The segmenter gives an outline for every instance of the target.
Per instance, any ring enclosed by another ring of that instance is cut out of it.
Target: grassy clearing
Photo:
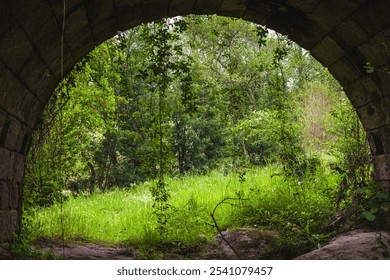
[[[334,196],[339,180],[339,176],[323,169],[315,176],[309,176],[303,181],[288,179],[278,175],[274,167],[267,167],[247,171],[244,182],[240,184],[238,174],[231,173],[225,176],[222,172],[215,171],[203,176],[187,176],[179,178],[166,178],[171,194],[171,208],[167,234],[161,238],[158,234],[156,218],[153,213],[151,195],[149,190],[153,181],[127,189],[118,189],[105,193],[98,193],[88,196],[69,197],[62,205],[62,217],[65,239],[111,242],[128,242],[135,245],[155,244],[159,242],[169,242],[179,240],[187,244],[196,244],[205,239],[210,240],[217,232],[213,225],[210,215],[216,204],[227,197],[240,197],[246,200],[234,201],[234,205],[224,204],[217,208],[216,219],[222,229],[249,226],[267,227],[284,233],[289,239],[291,235],[303,238],[313,238],[334,213]],[[44,237],[58,237],[62,236],[61,217],[61,205],[57,204],[49,208],[35,210],[30,228],[35,238]]]

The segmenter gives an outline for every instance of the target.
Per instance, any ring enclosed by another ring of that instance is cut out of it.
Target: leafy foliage
[[[166,183],[170,186],[171,206],[170,216],[165,225],[166,231],[162,237],[159,236],[158,221],[150,218],[153,212],[153,198],[149,190],[156,185],[155,181],[141,184],[137,188],[115,189],[104,193],[96,192],[92,195],[86,196],[70,197],[63,205],[66,239],[81,239],[90,241],[119,242],[128,242],[133,245],[143,246],[146,251],[161,242],[167,244],[178,240],[185,244],[193,245],[201,243],[203,239],[211,241],[217,232],[210,216],[216,205],[226,198],[241,196],[247,200],[232,200],[219,206],[214,215],[221,230],[238,227],[249,227],[272,228],[288,236],[280,250],[295,255],[322,244],[327,239],[321,233],[323,227],[335,211],[333,202],[339,176],[335,173],[320,172],[304,182],[300,186],[283,176],[271,177],[276,167],[270,166],[247,170],[244,182],[234,173],[226,175],[222,172],[214,171],[207,175],[187,175],[177,178],[166,178]],[[56,204],[52,207],[36,211],[32,227],[35,236],[61,236],[61,227],[58,217],[61,204]],[[291,239],[308,242],[305,248],[296,248],[293,243],[287,243]]]

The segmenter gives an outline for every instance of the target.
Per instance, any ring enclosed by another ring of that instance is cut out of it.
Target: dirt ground
[[[120,260],[135,259],[134,252],[123,247],[118,246],[116,247],[111,247],[106,245],[100,244],[94,244],[78,242],[79,243],[64,243],[60,240],[42,239],[35,242],[33,246],[34,247],[42,251],[43,255],[49,258],[55,258],[73,260]]]
[[[272,249],[272,244],[277,238],[277,234],[273,232],[250,229],[238,229],[233,231],[223,232],[225,239],[234,247],[236,252],[233,251],[229,245],[218,236],[215,239],[215,243],[201,246],[178,248],[159,255],[154,254],[152,258],[166,259],[267,259],[267,252]],[[360,260],[383,259],[384,248],[378,248],[377,238],[381,233],[383,242],[387,245],[390,235],[385,232],[366,232],[362,230],[356,230],[341,234],[332,239],[328,245],[296,258],[298,260],[319,260],[323,259],[332,260]],[[67,243],[63,244],[60,240],[42,239],[36,242],[34,246],[40,250],[49,257],[56,258],[74,260],[119,260],[146,259],[150,256],[133,248],[129,248],[124,245],[119,245],[111,246],[100,244],[92,244],[79,242],[75,243]]]
[[[166,244],[160,248],[155,248],[146,252],[135,249],[125,245],[119,245],[109,246],[106,244],[93,244],[80,242],[74,243],[64,243],[60,240],[46,239],[41,239],[35,242],[33,247],[40,251],[49,258],[57,258],[75,260],[112,260],[145,259],[153,258],[162,259],[267,259],[267,254],[271,251],[273,242],[277,239],[278,235],[271,231],[248,228],[243,228],[224,232],[223,231],[224,241],[220,236],[216,236],[213,243],[194,246],[183,246],[179,243]]]

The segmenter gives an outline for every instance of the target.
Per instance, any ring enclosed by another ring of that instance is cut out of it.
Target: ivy
[[[180,35],[186,30],[187,25],[184,19],[180,18],[169,19],[165,18],[162,20],[142,26],[142,36],[148,47],[148,58],[145,62],[144,69],[140,74],[146,80],[150,82],[150,88],[151,104],[157,103],[156,108],[151,108],[155,113],[155,124],[157,133],[154,137],[152,145],[156,149],[155,158],[151,161],[157,163],[156,169],[158,174],[156,186],[151,189],[152,196],[154,201],[153,206],[158,222],[158,229],[161,235],[166,231],[166,227],[169,217],[168,213],[170,208],[169,199],[170,197],[168,188],[164,178],[167,169],[166,167],[170,152],[166,142],[167,134],[171,133],[167,125],[171,114],[167,105],[167,91],[173,82],[181,77],[183,94],[182,102],[186,104],[191,102],[193,98],[190,92],[190,85],[191,79],[188,73],[190,68],[189,61],[184,54]],[[185,105],[188,108],[194,109],[193,101],[191,105]],[[157,98],[157,102],[153,102],[153,98]]]

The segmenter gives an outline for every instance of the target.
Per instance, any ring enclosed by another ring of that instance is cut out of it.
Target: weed
[[[321,236],[317,237],[321,230],[335,212],[334,199],[338,184],[339,175],[328,170],[322,170],[299,181],[281,176],[270,176],[277,172],[274,167],[267,166],[260,169],[246,170],[245,181],[233,173],[224,176],[223,172],[213,171],[206,175],[186,176],[166,179],[166,183],[170,186],[170,216],[165,225],[166,233],[161,237],[158,232],[157,220],[151,218],[153,214],[153,200],[149,190],[155,182],[147,182],[128,189],[115,189],[105,193],[96,192],[88,196],[69,197],[62,205],[65,239],[81,238],[86,241],[127,242],[136,246],[141,246],[146,258],[160,258],[159,254],[151,249],[158,244],[177,244],[178,240],[188,248],[206,241],[211,241],[217,232],[210,215],[217,204],[227,197],[247,196],[248,200],[239,200],[240,207],[223,204],[219,206],[215,217],[221,230],[240,227],[262,227],[274,229],[282,233],[281,247],[291,248],[289,255],[297,253],[292,244],[301,244],[305,248],[316,247],[323,241]],[[56,204],[50,207],[37,209],[30,224],[32,237],[61,237],[60,205]]]

